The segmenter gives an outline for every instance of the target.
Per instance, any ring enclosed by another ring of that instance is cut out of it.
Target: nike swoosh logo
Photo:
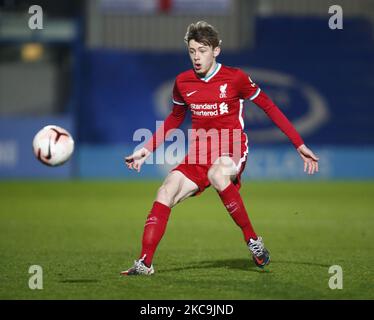
[[[187,96],[188,97],[192,95],[198,91],[199,90],[195,90],[195,91],[190,92],[186,94]]]
[[[44,160],[41,154],[41,148],[38,149],[38,153],[37,157],[40,161],[46,165],[51,166],[51,164],[47,161],[45,159],[50,160],[52,158],[51,151],[51,137],[49,140],[48,151],[48,155],[43,157],[45,158]]]
[[[48,160],[50,160],[52,158],[51,151],[51,137],[49,140],[48,151],[48,153],[46,157],[44,157]]]
[[[255,260],[256,258],[257,263],[262,264],[263,264],[264,260],[265,259],[260,259],[255,256]]]

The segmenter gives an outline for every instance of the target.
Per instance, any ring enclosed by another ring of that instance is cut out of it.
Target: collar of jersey
[[[219,71],[221,67],[221,64],[219,63],[218,62],[215,68],[211,73],[211,74],[203,78],[201,78],[202,81],[207,82],[216,75]]]

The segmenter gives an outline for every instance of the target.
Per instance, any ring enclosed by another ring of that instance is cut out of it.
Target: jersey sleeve
[[[242,99],[248,99],[252,101],[253,100],[260,94],[261,90],[257,85],[257,84],[253,82],[249,75],[248,75],[244,72],[242,70],[238,69],[237,74],[236,72],[235,82],[238,92],[239,97]]]
[[[299,133],[285,115],[264,92],[261,92],[254,100],[253,102],[264,111],[267,115],[289,139],[292,142],[296,149],[304,143],[304,142]]]
[[[156,131],[153,135],[151,139],[145,144],[145,148],[152,152],[158,148],[172,132],[182,124],[185,118],[187,110],[186,105],[181,95],[178,90],[177,81],[175,81],[173,91],[173,107],[171,112],[160,127]]]
[[[177,80],[176,80],[174,84],[173,91],[173,104],[176,105],[182,106],[186,106],[186,104],[179,90]]]
[[[186,109],[182,106],[174,105],[171,112],[162,124],[156,131],[153,135],[151,139],[145,144],[145,148],[152,152],[158,148],[172,132],[182,124],[185,118],[186,114]]]

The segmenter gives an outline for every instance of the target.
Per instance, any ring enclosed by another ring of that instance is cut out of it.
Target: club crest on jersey
[[[227,97],[226,93],[227,95],[226,89],[227,91],[227,83],[226,83],[220,86],[220,98],[225,98]]]

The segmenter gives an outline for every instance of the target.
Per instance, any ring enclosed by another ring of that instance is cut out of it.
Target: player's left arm
[[[283,113],[263,91],[259,91],[257,95],[252,101],[266,113],[267,115],[291,141],[304,162],[304,172],[308,171],[308,174],[313,174],[319,170],[318,163],[319,158],[305,145],[303,140],[300,135],[289,120]]]
[[[248,99],[252,101],[266,113],[267,115],[291,141],[304,162],[304,172],[308,171],[308,174],[314,174],[314,172],[318,172],[318,162],[319,158],[305,145],[303,140],[300,135],[291,123],[279,108],[274,103],[252,80],[246,73],[239,69],[238,69],[234,79],[236,88],[237,88],[239,97],[243,99]]]

